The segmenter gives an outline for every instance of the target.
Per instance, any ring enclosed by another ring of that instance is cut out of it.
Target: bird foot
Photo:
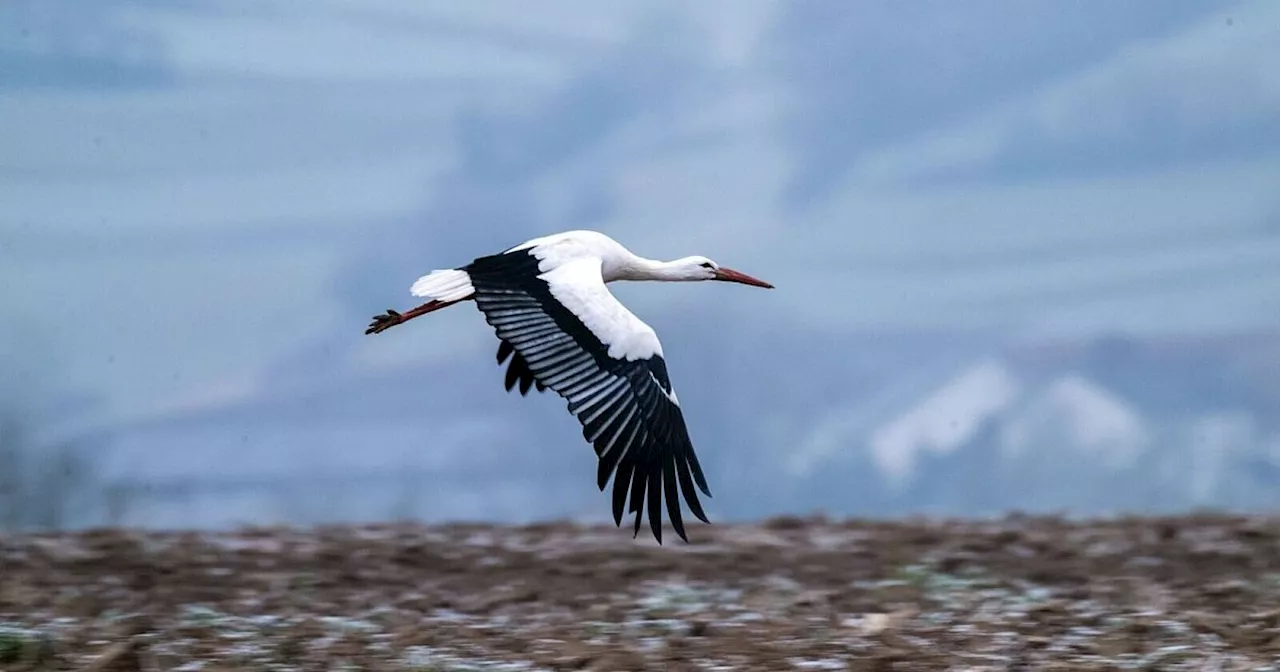
[[[383,314],[376,315],[372,320],[365,332],[366,335],[379,333],[404,321],[403,315],[393,309],[389,309]]]

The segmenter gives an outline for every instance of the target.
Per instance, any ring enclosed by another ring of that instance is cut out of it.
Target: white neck
[[[679,260],[671,261],[660,261],[632,255],[627,259],[622,261],[613,268],[611,273],[606,273],[606,281],[615,280],[644,281],[679,281],[690,280]]]

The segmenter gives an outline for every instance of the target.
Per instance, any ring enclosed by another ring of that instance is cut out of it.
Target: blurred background
[[[0,5],[0,528],[19,529],[115,524],[179,527],[379,520],[608,521],[608,497],[595,489],[595,457],[557,396],[506,394],[493,334],[473,307],[446,311],[374,338],[362,333],[373,313],[416,305],[406,290],[415,278],[553,231],[593,227],[651,258],[703,254],[777,284],[773,292],[724,285],[616,286],[617,295],[658,330],[715,498],[705,503],[717,522],[820,510],[834,515],[989,514],[1010,510],[1091,513],[1270,508],[1280,502],[1280,3],[1156,0],[1122,3],[781,0],[554,2],[383,0],[93,0],[9,0]]]

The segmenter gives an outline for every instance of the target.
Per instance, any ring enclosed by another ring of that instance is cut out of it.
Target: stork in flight
[[[631,312],[608,291],[606,283],[621,280],[693,281],[720,280],[772,289],[772,285],[698,255],[662,262],[637,256],[605,234],[592,231],[570,231],[533,239],[495,255],[480,257],[460,268],[433,271],[412,283],[410,294],[430,300],[403,313],[392,310],[374,317],[365,334],[377,334],[395,325],[466,300],[473,300],[500,340],[497,356],[499,366],[510,358],[504,385],[509,392],[518,383],[522,396],[534,385],[539,392],[549,388],[568,401],[568,409],[583,426],[583,435],[598,454],[598,486],[601,491],[613,476],[612,511],[618,527],[629,495],[629,512],[635,514],[633,538],[638,535],[647,502],[650,529],[661,545],[661,509],[663,493],[673,530],[686,542],[676,482],[692,514],[709,524],[693,485],[711,496],[690,439],[655,331]]]

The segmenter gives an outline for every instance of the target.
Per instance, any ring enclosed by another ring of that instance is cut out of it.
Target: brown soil
[[[1012,517],[998,520],[882,522],[779,518],[760,524],[691,527],[692,544],[632,540],[629,530],[560,524],[514,527],[484,525],[333,527],[312,530],[252,529],[223,534],[102,530],[76,534],[0,536],[0,669],[193,670],[534,670],[907,670],[1280,669],[1280,518],[1198,516],[1075,523],[1051,518]]]

